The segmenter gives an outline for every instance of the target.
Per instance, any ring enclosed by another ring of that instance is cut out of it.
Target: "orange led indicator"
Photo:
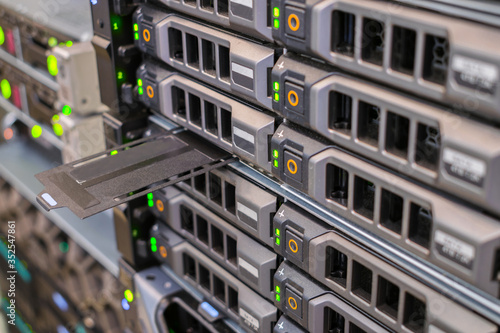
[[[296,301],[293,297],[289,297],[288,299],[288,303],[290,307],[292,310],[296,310],[298,306],[297,302]]]
[[[14,133],[12,129],[13,128],[6,128],[4,131],[4,136],[5,140],[9,140],[13,138]]]
[[[145,29],[143,31],[143,37],[146,42],[149,42],[151,37],[149,30]]]
[[[158,211],[163,212],[164,210],[164,205],[162,201],[161,200],[157,200],[156,202],[156,206],[158,210]]]
[[[149,98],[153,98],[154,96],[154,89],[150,86],[149,85],[146,89],[147,94]]]
[[[160,246],[159,248],[159,252],[162,257],[165,258],[167,257],[167,251],[165,247],[164,246]]]
[[[299,99],[297,93],[295,91],[291,90],[288,94],[288,102],[293,106],[297,106],[299,102]]]
[[[296,162],[294,160],[290,159],[289,161],[288,159],[287,166],[288,170],[292,175],[296,173],[298,168]]]
[[[296,14],[290,14],[288,18],[288,25],[291,30],[295,32],[296,31],[299,29],[300,25],[300,21]]]
[[[290,239],[288,244],[290,249],[293,253],[297,253],[298,251],[298,246],[295,240],[291,239]]]

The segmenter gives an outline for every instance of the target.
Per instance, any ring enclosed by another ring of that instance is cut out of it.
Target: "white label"
[[[259,272],[257,268],[246,261],[240,257],[238,257],[238,264],[240,267],[244,269],[257,278],[259,277]]]
[[[481,78],[488,81],[497,81],[499,76],[497,67],[491,64],[458,55],[453,57],[452,66],[453,70],[461,72],[462,74]]]
[[[242,130],[239,128],[235,126],[233,126],[233,131],[234,135],[235,135],[246,141],[251,142],[249,143],[254,144],[255,138],[255,136],[247,132]]]
[[[253,1],[251,0],[231,0],[232,3],[234,3],[242,5],[246,7],[253,8]]]
[[[482,178],[486,175],[487,168],[485,162],[481,160],[466,154],[457,151],[449,148],[445,148],[443,154],[443,160],[445,164],[449,164],[447,169],[452,175],[457,176],[461,178],[465,178],[469,181],[477,184],[482,182]]]
[[[439,230],[435,231],[435,242],[438,246],[438,249],[441,254],[466,267],[471,268],[472,263],[475,257],[475,248],[469,244],[464,242],[463,241],[444,232]]]
[[[232,61],[231,66],[232,71],[233,71],[242,75],[250,78],[253,79],[254,77],[253,69],[243,66]]]
[[[242,213],[246,215],[255,221],[257,221],[258,217],[258,213],[253,210],[239,202],[237,202],[237,210]]]
[[[45,193],[40,196],[51,206],[56,206],[57,204],[57,203],[50,194],[46,193]]]
[[[259,328],[259,321],[254,317],[242,308],[240,306],[239,312],[240,316],[244,319],[245,323],[252,328],[257,331]]]

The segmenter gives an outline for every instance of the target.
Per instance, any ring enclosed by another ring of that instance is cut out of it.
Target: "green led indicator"
[[[153,199],[153,193],[148,193],[147,196],[148,199],[151,200]]]
[[[41,126],[37,125],[36,125],[32,127],[31,132],[33,138],[37,138],[41,136],[42,132],[42,130]]]
[[[143,95],[143,88],[141,87],[139,87],[138,90],[139,95]]]
[[[66,242],[63,242],[59,243],[59,248],[62,253],[67,253],[69,249],[69,244]]]
[[[56,115],[53,115],[52,120],[53,122],[57,122],[61,119],[60,118],[58,114],[54,114]]]
[[[157,246],[156,245],[152,245],[151,248],[152,252],[156,252],[157,250]]]
[[[281,295],[277,294],[275,296],[275,300],[278,302],[280,302],[281,297],[279,296]]]
[[[278,150],[274,149],[276,150],[273,150],[273,157],[277,159],[279,155]]]
[[[142,87],[143,86],[143,82],[142,79],[138,78],[140,79],[137,80],[138,86]]]
[[[139,34],[137,31],[134,35],[135,40],[139,40]]]
[[[48,40],[48,44],[50,47],[54,47],[57,46],[58,42],[57,38],[53,37],[50,37]]]
[[[111,23],[113,31],[117,31],[121,29],[120,28],[122,22],[120,17],[115,15],[111,17]]]
[[[273,10],[273,16],[275,17],[279,17],[280,15],[280,9],[278,7],[274,7]]]
[[[59,124],[57,123],[53,125],[53,129],[54,133],[58,136],[62,136],[64,131],[62,126]]]
[[[3,45],[5,42],[5,35],[2,27],[0,27],[0,45]]]
[[[280,293],[280,287],[279,286],[275,286],[275,289],[276,293]]]
[[[114,150],[110,152],[110,155],[115,155],[119,152],[116,150]]]
[[[10,83],[7,79],[3,79],[0,83],[0,89],[4,98],[7,99],[11,98],[12,92]]]
[[[274,99],[277,103],[279,101],[280,97],[281,96],[277,93],[274,93]]]
[[[149,207],[153,207],[154,205],[154,201],[152,200],[148,200],[148,205]]]
[[[67,41],[66,44],[67,47],[72,47],[73,46],[73,42],[71,41]]]
[[[118,71],[117,74],[117,79],[119,80],[123,80],[124,78],[124,73],[122,71]]]
[[[278,19],[274,19],[273,24],[273,25],[275,29],[279,29],[280,25],[280,21]]]
[[[157,241],[155,237],[151,237],[150,239],[150,243],[153,245],[154,245],[158,242]]]
[[[276,160],[273,161],[273,166],[276,168],[278,168],[278,161]]]
[[[135,32],[139,31],[139,27],[137,23],[134,23],[133,27],[134,31],[137,31]]]
[[[54,55],[50,55],[47,59],[47,68],[50,74],[50,75],[55,76],[58,74],[58,64],[57,59]]]
[[[124,291],[124,296],[125,298],[129,303],[133,301],[134,300],[134,296],[131,290],[128,289]]]
[[[276,236],[278,236],[279,238],[280,234],[280,229],[276,228],[275,231]]]
[[[280,245],[280,239],[278,238],[277,237],[275,241],[276,245]]]
[[[134,228],[132,232],[133,237],[136,238],[138,235],[138,229]]]
[[[273,88],[275,91],[279,91],[280,87],[280,86],[279,82],[274,82],[273,84]]]
[[[71,115],[72,111],[72,108],[68,105],[64,105],[62,109],[62,113],[67,116]]]

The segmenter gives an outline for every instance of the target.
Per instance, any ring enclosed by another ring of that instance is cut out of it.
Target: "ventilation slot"
[[[328,164],[327,168],[326,185],[326,198],[334,201],[344,206],[347,206],[348,194],[348,179],[349,175],[347,171],[341,168],[331,164]]]
[[[214,0],[200,0],[200,4],[202,9],[212,12],[214,11]]]
[[[186,33],[186,52],[187,62],[188,66],[193,67],[197,69],[199,69],[199,54],[198,39],[197,37],[190,34]]]
[[[216,203],[220,206],[222,206],[222,196],[221,181],[220,177],[217,176],[211,173],[209,175],[209,189],[210,199]]]
[[[224,81],[229,82],[230,82],[230,55],[229,48],[219,45],[219,78]]]
[[[329,246],[328,246],[326,250],[326,268],[325,266],[326,278],[331,280],[345,288],[346,287],[347,267],[347,263],[348,259],[346,255],[339,251]]]
[[[208,246],[208,224],[206,220],[202,217],[201,216],[197,216],[196,222],[197,232],[197,239],[207,246]]]
[[[387,114],[387,122],[386,145],[386,150],[392,154],[402,158],[407,159],[408,150],[409,134],[409,119],[398,115],[389,111]]]
[[[331,49],[333,52],[341,54],[352,57],[354,54],[354,39],[355,15],[340,11],[335,10],[332,14],[332,28],[331,35],[332,33]]]
[[[372,287],[373,274],[371,270],[354,260],[353,259],[352,274],[352,284],[351,289],[353,293],[357,296],[361,298],[368,303],[371,303]]]
[[[384,40],[384,23],[368,18],[363,18],[362,43],[361,56],[364,61],[380,66],[381,66],[383,62]]]
[[[222,231],[218,228],[212,225],[211,228],[211,247],[213,251],[219,255],[219,256],[224,257],[224,236]]]
[[[380,224],[386,228],[396,233],[401,234],[402,223],[403,209],[403,198],[387,190],[383,189],[382,191],[381,210]]]
[[[209,270],[202,265],[200,263],[198,266],[200,285],[209,292],[211,292],[211,286],[210,288],[211,282],[211,276]]]
[[[181,228],[186,231],[192,235],[194,235],[194,230],[193,211],[189,208],[183,205],[180,206],[181,222]]]
[[[218,277],[215,275],[213,275],[214,285],[214,296],[221,302],[225,304],[226,304],[226,300],[225,285],[223,281]]]
[[[188,96],[189,104],[189,114],[190,122],[197,126],[201,128],[201,101],[199,97],[191,94],[189,92]]]
[[[217,3],[217,11],[219,15],[226,16],[227,18],[228,14],[228,1],[226,0],[218,0]]]
[[[235,204],[236,201],[235,196],[235,186],[229,183],[225,182],[225,207],[227,211],[234,215],[236,211]]]
[[[168,35],[169,39],[169,43],[170,57],[175,60],[182,62],[183,62],[183,52],[184,46],[182,38],[182,34],[180,30],[173,28],[169,28]]]
[[[410,211],[409,226],[409,239],[413,242],[425,248],[429,249],[430,242],[430,238],[432,227],[432,215],[431,211],[423,208],[415,203],[411,203]]]
[[[237,241],[233,238],[228,235],[226,235],[227,253],[227,259],[229,263],[236,267],[237,263]]]
[[[238,292],[230,286],[228,284],[228,307],[230,311],[236,314],[238,313]]]
[[[399,294],[400,292],[399,287],[382,277],[379,277],[378,283],[377,302],[377,308],[395,320],[397,320],[398,311],[399,303]]]
[[[216,73],[215,47],[215,43],[202,39],[203,67],[203,71],[207,74],[212,76],[215,77]]]
[[[344,94],[337,92],[331,91],[329,94],[329,128],[333,130],[339,131],[344,133],[349,134],[351,129],[352,101],[352,98]]]
[[[408,293],[405,293],[405,298],[404,317],[403,322],[404,326],[408,328],[412,331],[418,333],[424,332],[425,327],[425,323],[426,307],[425,303]]]
[[[413,75],[414,69],[415,58],[416,36],[416,32],[413,30],[403,28],[398,26],[394,26],[393,31],[392,53],[391,66],[393,70],[409,75]]]
[[[376,147],[378,145],[380,118],[380,108],[372,104],[361,101],[359,101],[358,108],[358,139],[366,143]]]
[[[442,85],[446,84],[449,58],[449,43],[447,39],[431,35],[426,35],[425,40],[425,52],[423,70],[423,78],[428,81]]]
[[[231,112],[225,109],[221,108],[221,136],[222,140],[223,140],[230,143],[232,142],[232,123]]]
[[[372,183],[362,178],[355,176],[354,187],[354,211],[359,214],[373,221],[374,212],[375,192],[375,185]]]
[[[196,271],[195,262],[193,258],[187,254],[184,253],[183,255],[184,269],[184,275],[190,278],[194,281],[196,281]]]
[[[441,147],[441,141],[440,132],[438,128],[419,123],[417,131],[417,142],[415,159],[416,163],[422,166],[431,170],[437,171],[438,166]]]
[[[349,333],[367,333],[367,332],[356,325],[354,323],[350,322],[349,325]]]
[[[205,114],[205,130],[210,133],[216,136],[218,136],[218,124],[217,113],[217,109],[216,105],[207,101],[204,102]]]
[[[344,317],[332,309],[328,307],[324,307],[324,332],[341,333],[345,332],[344,331],[345,321]]]
[[[185,94],[184,90],[174,86],[173,85],[171,90],[172,96],[172,103],[173,113],[178,116],[182,118],[186,119],[186,105]]]
[[[202,175],[195,176],[194,179],[194,183],[195,189],[203,195],[205,196],[206,194],[206,174],[200,174]]]

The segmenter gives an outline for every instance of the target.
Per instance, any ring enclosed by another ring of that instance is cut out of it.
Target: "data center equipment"
[[[43,5],[33,0],[19,0],[18,6],[0,0],[0,110],[4,112],[0,149],[0,274],[4,279],[11,263],[17,272],[16,332],[236,333],[333,333],[404,332],[408,333],[497,332],[500,328],[500,50],[494,42],[500,38],[500,4],[485,1],[405,0],[93,0],[71,6],[55,0]],[[14,296],[2,282],[1,315],[8,315]],[[17,257],[12,263],[9,256],[15,224]]]

